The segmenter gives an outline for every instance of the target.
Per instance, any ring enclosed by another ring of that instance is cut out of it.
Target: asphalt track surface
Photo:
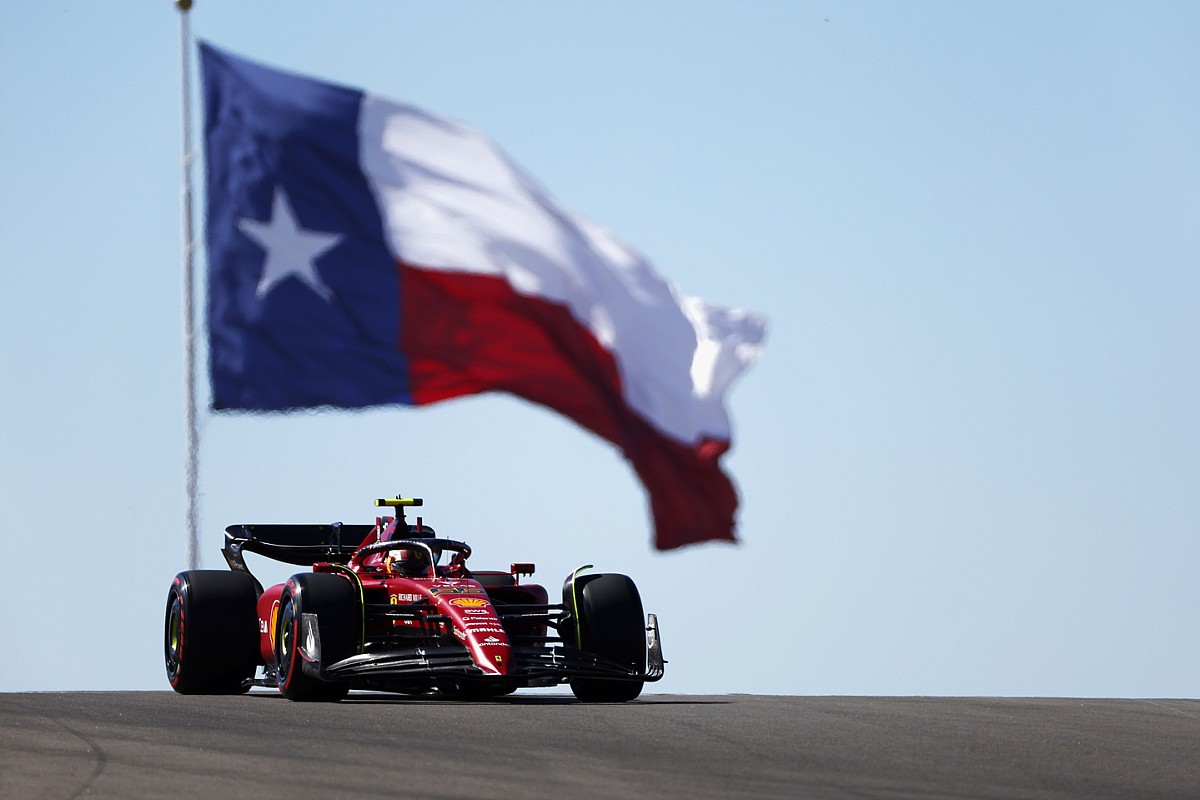
[[[154,692],[0,694],[0,797],[47,799],[85,797],[254,798],[378,797],[433,798],[1200,798],[1200,700],[1127,700],[710,696],[649,695],[625,705],[582,705],[568,695],[518,695],[483,703],[356,693],[338,705],[294,703],[257,689],[245,697],[197,697]]]

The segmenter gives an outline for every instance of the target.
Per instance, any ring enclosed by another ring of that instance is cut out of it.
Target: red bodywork
[[[505,676],[511,661],[509,631],[515,635],[546,636],[545,623],[512,621],[502,625],[489,594],[523,604],[547,604],[548,592],[541,584],[517,584],[516,575],[533,573],[533,564],[515,563],[511,572],[469,573],[461,561],[453,561],[448,565],[431,565],[424,575],[404,576],[393,570],[391,551],[383,550],[362,555],[356,553],[346,565],[320,562],[313,565],[313,572],[339,574],[361,585],[363,604],[386,604],[423,610],[409,619],[373,620],[364,632],[366,639],[378,639],[391,634],[398,639],[427,640],[431,637],[452,635],[466,647],[477,667],[486,675]],[[257,603],[260,652],[264,663],[271,664],[274,660],[281,598],[287,583],[265,588]],[[357,546],[364,547],[396,538],[397,518],[377,518],[375,527]],[[476,577],[492,577],[487,590]]]

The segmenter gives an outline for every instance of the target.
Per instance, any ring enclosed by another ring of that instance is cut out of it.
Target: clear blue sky
[[[740,546],[707,544],[664,555],[651,551],[645,497],[613,448],[546,411],[497,395],[422,408],[319,415],[202,417],[202,566],[220,568],[221,529],[232,522],[372,521],[374,496],[423,495],[426,521],[475,545],[477,567],[531,559],[552,592],[579,563],[632,574],[662,625],[669,674],[653,691],[692,693],[1200,696],[1200,48],[1200,5],[1193,3],[590,2],[432,3],[196,0],[193,33],[255,59],[410,102],[483,129],[567,206],[604,224],[689,294],[766,314],[771,324],[764,357],[731,392],[735,447],[725,462],[741,491]],[[0,3],[0,519],[7,548],[0,564],[0,690],[167,689],[161,658],[162,607],[171,577],[185,567],[180,249],[180,96],[178,15],[169,1]],[[257,562],[263,580],[286,578],[287,568]]]

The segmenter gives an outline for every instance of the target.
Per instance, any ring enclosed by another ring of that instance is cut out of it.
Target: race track
[[[162,692],[0,694],[0,797],[46,799],[84,797],[240,798],[395,797],[428,798],[893,798],[1200,798],[1200,700],[947,699],[648,695],[630,705],[584,706],[567,695],[530,695],[473,703],[355,694],[341,704],[298,704],[258,689],[246,697],[188,697]]]

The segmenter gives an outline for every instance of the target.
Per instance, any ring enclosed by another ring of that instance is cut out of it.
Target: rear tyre
[[[193,570],[177,574],[168,593],[164,629],[164,655],[168,679],[173,689],[182,694],[237,694],[247,692],[260,659],[256,606],[257,592],[253,579],[246,573],[217,570]]]
[[[564,599],[577,621],[577,630],[571,633],[579,649],[620,664],[639,674],[644,673],[646,664],[646,644],[645,619],[639,593],[633,581],[628,576],[617,574],[600,574],[577,578],[572,596]],[[644,682],[640,680],[621,681],[582,678],[569,681],[572,691],[581,702],[627,702],[640,696]]]
[[[303,669],[304,657],[300,650],[301,622],[303,614],[316,614],[320,640],[320,653],[322,665],[327,666],[357,653],[362,627],[362,614],[357,589],[348,579],[333,574],[314,573],[292,576],[281,596],[275,652],[278,684],[281,693],[290,700],[335,702],[344,698],[349,690],[349,683],[324,681],[305,673]]]

